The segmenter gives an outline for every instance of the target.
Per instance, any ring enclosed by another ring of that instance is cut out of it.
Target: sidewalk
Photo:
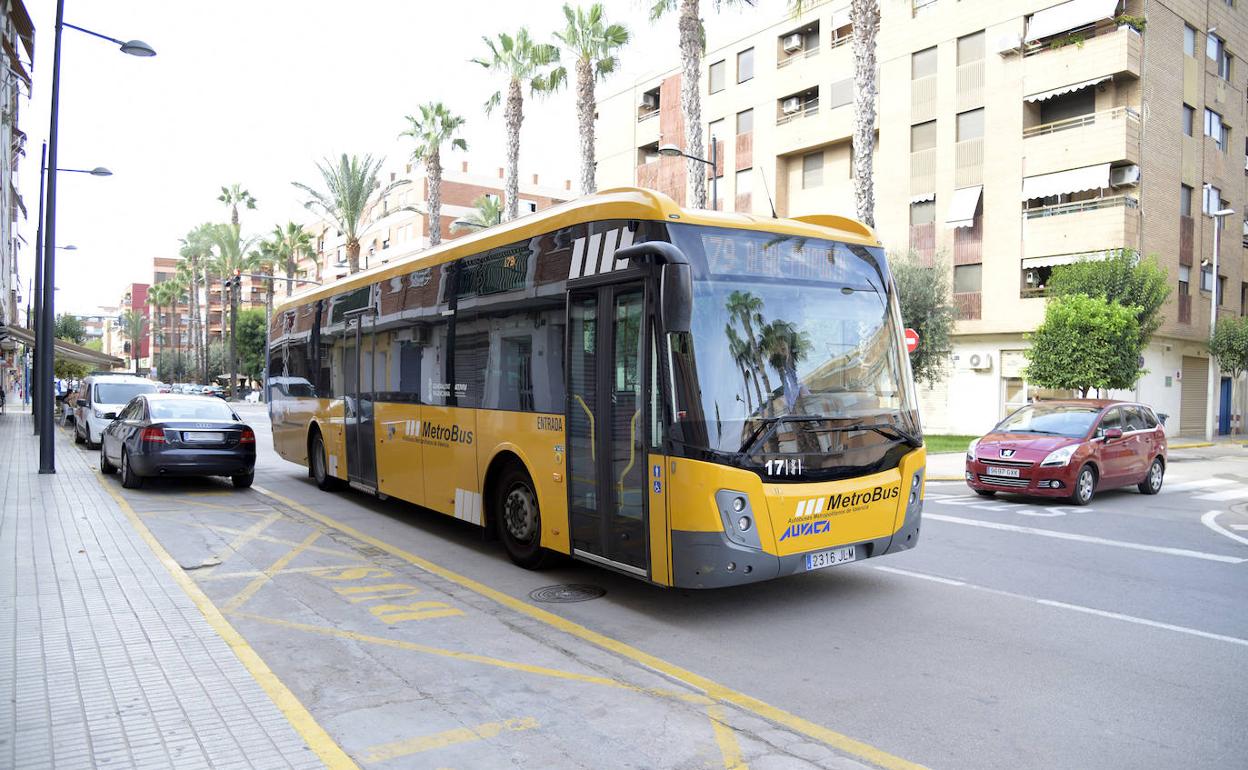
[[[210,617],[168,567],[176,564],[150,546],[88,462],[96,456],[76,451],[63,431],[57,431],[57,475],[38,475],[38,438],[32,435],[29,413],[11,411],[0,417],[0,767],[28,768],[171,767],[185,768],[230,767],[288,768],[321,767],[322,763],[271,698],[273,682],[257,682],[255,662],[242,662],[251,648],[226,641]]]

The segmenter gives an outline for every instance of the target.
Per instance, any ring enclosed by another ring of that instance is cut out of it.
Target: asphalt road
[[[1088,508],[975,496],[960,483],[930,483],[920,545],[906,553],[738,589],[704,592],[658,589],[588,565],[569,563],[539,573],[520,570],[471,526],[400,503],[378,501],[357,493],[321,493],[297,467],[273,454],[262,407],[240,408],[258,433],[257,491],[234,493],[218,482],[166,482],[128,497],[184,568],[203,556],[202,586],[242,632],[323,725],[357,761],[409,766],[775,766],[923,765],[934,768],[1243,768],[1248,744],[1248,448],[1176,453],[1162,494],[1151,498],[1130,490],[1102,492]],[[697,700],[705,685],[665,696],[660,706],[588,693],[509,684],[510,670],[445,681],[437,659],[383,659],[368,645],[494,643],[496,653],[516,644],[507,634],[521,634],[532,661],[573,663],[609,679],[634,682],[636,692],[687,683],[689,671],[741,696],[727,712]],[[472,625],[406,624],[389,635],[371,630],[384,615],[354,619],[300,580],[340,565],[350,549],[353,557],[398,573],[424,560],[475,580],[480,588],[421,583]],[[213,575],[226,543],[237,544],[248,527],[180,530],[178,515],[209,499],[289,530],[281,542],[317,544],[295,554],[323,558],[295,576],[286,546],[253,558],[253,571]],[[599,585],[607,594],[589,602],[539,605],[556,616],[660,661],[605,651],[506,605],[481,599],[490,590],[532,606],[530,590],[568,583]],[[449,723],[485,725],[452,745],[416,727],[433,703]],[[261,575],[251,595],[231,581],[231,575]],[[308,632],[307,618],[328,619],[335,631]],[[401,682],[363,672],[401,672]],[[764,713],[751,697],[782,711]],[[414,755],[411,747],[452,754]],[[587,742],[566,731],[583,726]],[[509,712],[483,705],[510,702]],[[693,718],[710,716],[712,730]]]

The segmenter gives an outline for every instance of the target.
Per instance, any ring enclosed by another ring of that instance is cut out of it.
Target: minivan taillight
[[[164,429],[155,427],[148,427],[143,429],[139,439],[143,442],[166,443]]]
[[[253,430],[248,427],[244,427],[241,434],[239,441],[240,444],[255,444],[255,435]]]

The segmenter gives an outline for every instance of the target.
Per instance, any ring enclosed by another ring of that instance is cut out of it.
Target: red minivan
[[[966,455],[966,483],[977,493],[986,497],[1002,491],[1032,496],[1067,498],[1076,505],[1087,505],[1098,489],[1136,485],[1142,494],[1156,494],[1161,490],[1167,459],[1167,445],[1164,428],[1150,407],[1137,403],[1097,399],[1043,401],[1023,407],[1008,416],[989,433],[971,442]]]

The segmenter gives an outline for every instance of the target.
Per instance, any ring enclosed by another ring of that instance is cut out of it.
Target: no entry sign
[[[919,341],[919,335],[914,329],[906,328],[904,333],[906,346],[908,352],[913,353],[917,348]]]

